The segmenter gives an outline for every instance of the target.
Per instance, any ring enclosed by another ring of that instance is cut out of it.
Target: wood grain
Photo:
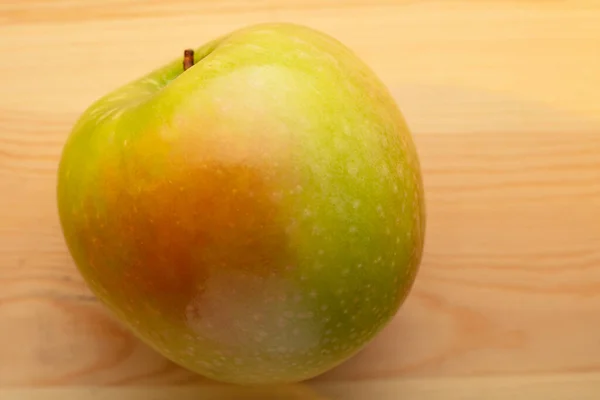
[[[55,172],[61,147],[75,119],[95,98],[216,35],[247,24],[264,21],[293,21],[327,31],[353,48],[387,82],[413,129],[424,169],[429,220],[425,257],[416,287],[396,319],[363,353],[310,383],[323,398],[387,398],[400,391],[421,398],[518,398],[529,399],[588,398],[598,391],[600,367],[600,81],[600,3],[596,1],[452,1],[444,2],[383,0],[275,1],[132,1],[0,0],[0,292],[0,395],[1,399],[147,398],[143,386],[160,385],[164,398],[186,398],[208,389],[208,382],[168,362],[141,344],[111,318],[85,287],[66,251],[58,223],[55,196]],[[78,390],[82,386],[118,385],[132,387],[125,392]],[[175,384],[193,385],[189,392],[170,392]]]
[[[452,399],[471,400],[504,400],[508,398],[518,400],[542,399],[547,400],[562,400],[566,399],[595,400],[600,389],[600,376],[596,374],[563,374],[541,377],[440,378],[435,380],[427,379],[384,380],[378,379],[360,382],[322,382],[262,388],[246,388],[218,385],[207,385],[136,387],[53,388],[0,390],[3,400],[154,400],[195,400],[199,399],[234,400],[353,400],[376,399],[380,400],[415,399],[440,400]]]

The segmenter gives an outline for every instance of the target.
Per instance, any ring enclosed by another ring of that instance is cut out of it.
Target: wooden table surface
[[[170,2],[111,0],[0,0],[0,399],[60,399],[160,399],[225,398],[390,399],[400,397],[426,399],[598,399],[600,391],[600,54],[600,2],[592,0],[548,1],[255,0],[174,0]],[[312,381],[262,392],[215,386],[161,358],[122,329],[93,298],[75,269],[61,236],[55,202],[55,175],[62,144],[76,118],[95,98],[181,54],[183,47],[195,46],[235,28],[262,21],[288,21],[306,24],[330,33],[355,50],[390,87],[414,132],[424,171],[428,212],[428,232],[425,255],[415,288],[397,317],[365,350],[341,366]]]

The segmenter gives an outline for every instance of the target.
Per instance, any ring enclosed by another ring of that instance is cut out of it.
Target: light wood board
[[[0,399],[145,399],[148,385],[160,385],[155,398],[187,398],[193,394],[169,390],[211,390],[208,382],[167,362],[124,331],[92,297],[71,262],[59,229],[55,197],[55,173],[61,147],[76,117],[97,97],[219,34],[254,22],[287,21],[306,24],[330,33],[355,50],[391,88],[413,131],[424,169],[428,212],[428,231],[425,256],[415,288],[396,319],[365,350],[341,366],[307,384],[287,389],[315,390],[326,398],[389,398],[400,392],[424,399],[500,398],[531,399],[590,399],[599,392],[600,354],[600,54],[600,2],[587,0],[549,1],[238,0],[216,1],[203,0],[141,1],[0,0]],[[174,388],[179,384],[193,385],[193,389]]]

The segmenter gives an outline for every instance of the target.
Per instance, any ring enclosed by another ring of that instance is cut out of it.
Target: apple
[[[289,23],[263,23],[240,28],[217,38],[167,64],[95,101],[80,117],[66,141],[59,164],[57,189],[58,213],[66,244],[79,272],[105,308],[141,340],[178,365],[217,381],[239,384],[276,384],[302,381],[324,373],[356,354],[388,324],[409,294],[421,262],[426,224],[422,175],[414,142],[400,109],[379,77],[347,47],[327,34],[305,26]]]

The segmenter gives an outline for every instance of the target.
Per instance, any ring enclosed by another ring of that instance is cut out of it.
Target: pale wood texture
[[[403,379],[383,380],[375,379],[359,382],[318,381],[304,384],[270,387],[255,387],[251,388],[219,385],[159,386],[147,387],[97,387],[79,388],[67,387],[30,389],[24,388],[0,390],[0,395],[4,394],[3,400],[110,400],[197,400],[201,399],[220,400],[384,400],[413,399],[438,400],[507,400],[563,400],[567,399],[588,400],[597,400],[600,392],[600,374],[566,374],[538,377],[497,377],[475,378]]]
[[[75,119],[95,98],[215,36],[244,25],[262,21],[289,21],[307,24],[336,36],[364,58],[391,88],[414,131],[425,174],[429,221],[425,256],[415,289],[393,323],[364,351],[340,367],[298,388],[297,398],[395,398],[396,393],[423,399],[485,398],[546,399],[591,399],[600,388],[600,141],[600,1],[517,1],[271,0],[75,1],[65,0],[0,0],[0,365],[0,399],[147,399],[147,384],[162,385],[155,398],[189,398],[207,382],[165,361],[124,331],[90,295],[69,258],[58,225],[55,197],[55,171],[61,147]],[[115,384],[137,387],[105,392],[80,388]],[[193,389],[165,389],[179,383],[202,385]],[[321,397],[309,397],[313,387]],[[43,386],[58,386],[52,393]]]

